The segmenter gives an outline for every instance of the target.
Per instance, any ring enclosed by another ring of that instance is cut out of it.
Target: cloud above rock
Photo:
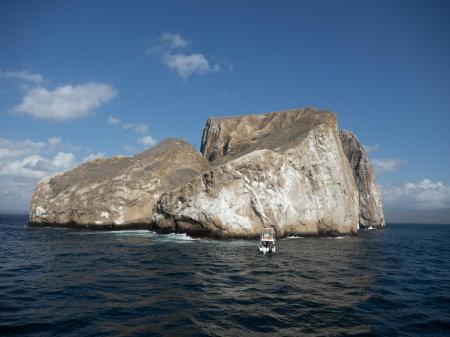
[[[178,33],[164,33],[156,40],[159,42],[146,49],[146,55],[152,55],[158,57],[162,63],[166,66],[173,72],[180,76],[181,78],[186,79],[194,75],[203,75],[221,71],[223,67],[218,63],[214,63],[202,53],[197,52],[195,53],[184,51],[185,48],[189,46],[191,42],[186,39]]]
[[[404,165],[406,163],[404,160],[396,159],[384,158],[380,158],[378,159],[372,159],[371,162],[376,172],[376,173],[380,174],[386,172],[391,172],[395,170],[400,166]]]
[[[117,90],[110,85],[94,82],[77,85],[65,85],[59,86],[52,91],[40,86],[29,89],[23,98],[21,103],[14,108],[16,112],[32,116],[36,118],[58,121],[63,121],[76,119],[85,117],[94,113],[94,110],[107,103],[117,96]]]
[[[156,139],[150,135],[148,125],[144,123],[135,123],[123,122],[120,118],[113,116],[108,116],[106,120],[109,124],[120,126],[123,130],[129,130],[138,134],[139,135],[138,144],[142,145],[146,147],[152,147],[157,144]],[[126,145],[127,152],[135,152],[133,151],[129,151],[133,148]]]

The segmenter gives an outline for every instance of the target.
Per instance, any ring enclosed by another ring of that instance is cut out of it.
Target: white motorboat
[[[259,248],[260,252],[261,252],[265,254],[269,252],[271,253],[275,253],[276,249],[275,244],[275,232],[273,228],[263,228],[262,232],[261,233],[261,238]]]

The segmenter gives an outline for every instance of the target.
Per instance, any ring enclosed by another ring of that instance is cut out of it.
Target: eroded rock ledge
[[[176,232],[199,236],[218,238],[252,238],[258,235],[262,227],[275,226],[278,236],[293,235],[318,235],[355,234],[360,227],[384,227],[384,222],[379,191],[365,151],[354,135],[338,131],[336,116],[331,112],[307,108],[257,115],[208,119],[203,132],[201,154],[183,140],[171,139],[133,157],[118,157],[87,162],[74,169],[45,179],[39,183],[33,195],[30,213],[30,224],[44,226],[55,225],[79,228],[105,229],[150,228],[159,232]]]

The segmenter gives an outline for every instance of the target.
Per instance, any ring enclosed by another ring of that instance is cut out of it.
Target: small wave
[[[293,235],[292,236],[288,236],[284,239],[300,239],[305,238],[301,236],[297,236]]]
[[[342,239],[350,238],[350,236],[346,235],[348,236],[343,236],[329,237],[329,239],[335,239],[333,240]]]
[[[191,237],[185,233],[171,233],[169,234],[156,234],[158,237],[163,238],[170,240],[179,241],[187,241],[200,240],[200,239]]]

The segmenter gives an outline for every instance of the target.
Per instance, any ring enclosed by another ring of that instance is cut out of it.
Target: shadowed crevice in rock
[[[368,156],[366,151],[355,135],[349,131],[345,130],[340,132],[340,136],[343,148],[352,168],[359,195],[359,199],[360,217],[359,222],[361,228],[367,228],[372,227],[380,228],[385,226],[384,214],[383,213],[380,188],[376,181],[375,175],[372,167],[369,161]]]

